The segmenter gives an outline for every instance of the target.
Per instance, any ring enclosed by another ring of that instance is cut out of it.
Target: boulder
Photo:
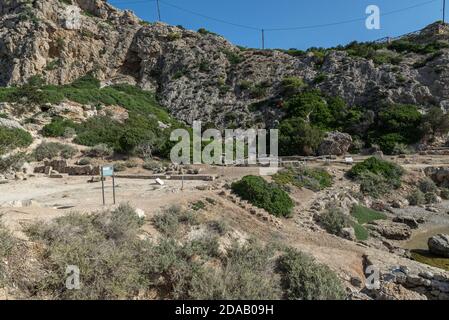
[[[347,227],[349,228],[343,228],[341,231],[341,236],[346,239],[351,241],[355,241],[356,239],[356,237],[354,229],[351,227]]]
[[[374,221],[367,225],[368,228],[373,231],[376,232],[383,237],[390,240],[404,240],[409,239],[412,233],[411,229],[408,225],[391,221],[385,220],[380,220],[378,221]]]
[[[5,127],[9,129],[20,129],[25,130],[20,124],[20,123],[14,120],[7,119],[3,118],[0,117],[0,127]]]
[[[428,243],[429,251],[434,254],[440,256],[449,258],[449,235],[444,234],[440,234],[429,238]]]
[[[448,187],[449,185],[449,168],[447,167],[429,167],[425,168],[424,173],[429,177],[438,185],[442,187]]]
[[[393,222],[402,223],[408,226],[413,229],[418,229],[419,225],[419,223],[415,218],[408,216],[403,216],[399,217],[395,217],[393,220]]]
[[[339,156],[343,155],[347,153],[352,144],[352,138],[349,134],[338,132],[329,132],[326,137],[321,144],[318,149],[318,155],[334,155]]]

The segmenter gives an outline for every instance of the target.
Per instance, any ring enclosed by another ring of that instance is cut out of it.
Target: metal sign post
[[[116,204],[115,187],[115,181],[114,166],[112,165],[108,165],[110,166],[102,166],[101,169],[101,175],[102,189],[102,193],[103,205],[105,205],[105,199],[104,182],[104,178],[110,176],[108,177],[112,177],[113,187],[113,203]]]

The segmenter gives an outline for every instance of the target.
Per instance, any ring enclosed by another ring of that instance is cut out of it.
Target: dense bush
[[[285,78],[284,78],[281,84],[282,95],[289,96],[296,94],[304,87],[305,87],[304,81],[300,78],[296,77],[287,77]]]
[[[11,232],[10,232],[4,227],[3,223],[0,223],[0,275],[1,275],[2,268],[2,264],[5,258],[10,254],[17,242],[17,241],[14,237]],[[0,276],[0,282],[2,277]]]
[[[364,171],[355,179],[360,185],[360,190],[363,194],[368,195],[374,198],[379,198],[387,193],[391,191],[391,186],[388,181],[383,175],[375,174],[369,171]]]
[[[444,200],[449,200],[449,189],[445,189],[447,188],[443,189],[442,189],[440,193],[441,198]]]
[[[15,149],[29,146],[32,142],[32,136],[27,132],[21,129],[15,128],[8,128],[0,126],[0,155],[6,153]]]
[[[392,154],[398,144],[411,144],[417,142],[422,136],[422,131],[419,129],[422,122],[422,116],[415,105],[392,105],[384,108],[379,112],[377,122],[372,130],[374,130],[373,138],[375,142],[377,142],[385,153]]]
[[[96,158],[105,158],[109,157],[113,155],[113,150],[105,144],[101,143],[100,143],[82,152],[86,155],[86,156]]]
[[[39,260],[47,274],[47,276],[37,280],[36,287],[56,298],[63,299],[116,299],[136,296],[139,290],[148,285],[148,280],[141,272],[143,245],[137,238],[138,229],[143,222],[128,205],[121,205],[117,210],[88,215],[77,214],[73,213],[57,219],[50,223],[41,222],[28,227],[26,231],[31,239],[44,245]],[[81,274],[82,284],[79,290],[69,290],[65,287],[66,269],[68,263],[79,267]]]
[[[391,187],[396,188],[400,187],[401,183],[401,178],[404,173],[404,169],[398,165],[391,162],[380,159],[376,157],[371,157],[361,163],[354,165],[348,173],[348,176],[352,179],[357,179],[367,172],[381,176],[385,179],[385,180]]]
[[[435,107],[431,107],[423,117],[421,126],[421,130],[426,134],[434,136],[447,134],[449,131],[449,113],[445,113],[441,108]]]
[[[38,145],[34,151],[34,156],[37,161],[41,161],[46,159],[50,160],[59,157],[61,157],[65,159],[69,159],[73,157],[79,151],[74,147],[68,145],[56,142],[43,142],[39,145]]]
[[[294,204],[289,195],[275,184],[266,182],[263,178],[256,176],[245,176],[239,181],[232,184],[232,190],[243,199],[248,201],[256,206],[266,210],[273,215],[287,217],[291,215]]]
[[[303,167],[305,168],[288,168],[283,170],[279,172],[273,176],[273,180],[277,183],[281,185],[286,185],[291,184],[295,186],[300,188],[304,187],[313,191],[319,191],[332,186],[333,182],[333,177],[327,171],[320,169],[309,168]]]
[[[424,196],[426,204],[433,204],[438,202],[438,195],[436,193],[432,192],[428,192],[424,194]]]
[[[409,195],[407,199],[408,199],[410,205],[415,206],[424,204],[426,200],[425,199],[424,193],[423,193],[418,189],[416,189],[410,194]]]
[[[433,180],[429,178],[425,178],[421,180],[420,179],[418,186],[421,192],[422,191],[424,193],[433,192],[431,193],[436,193],[438,190],[438,188]]]
[[[344,229],[347,225],[347,220],[344,214],[340,209],[336,208],[331,208],[327,210],[321,215],[319,220],[321,225],[325,228],[326,231],[332,234],[336,235],[340,235],[343,228]]]
[[[280,154],[285,156],[294,155],[310,155],[314,154],[324,138],[324,132],[320,129],[311,125],[300,118],[295,117],[281,121],[279,128],[279,150]]]
[[[168,156],[169,148],[169,129],[160,129],[158,120],[169,126],[181,127],[180,123],[171,119],[166,110],[159,106],[156,101],[153,93],[146,91],[134,86],[122,84],[100,88],[100,81],[91,75],[79,79],[68,85],[60,86],[44,85],[41,78],[31,79],[29,84],[22,87],[0,88],[0,101],[15,102],[25,99],[29,102],[40,104],[50,103],[55,104],[59,103],[66,99],[86,105],[90,105],[99,109],[103,106],[117,105],[129,110],[129,119],[122,123],[105,116],[94,117],[79,125],[74,125],[72,121],[56,118],[42,130],[45,136],[64,136],[68,128],[75,129],[77,134],[76,143],[89,146],[93,146],[100,143],[104,143],[118,152],[125,153],[132,153],[137,145],[149,139],[154,139],[155,148],[154,153],[163,156]]]
[[[296,300],[335,300],[344,299],[346,295],[342,284],[338,277],[326,266],[318,264],[311,257],[293,250],[289,250],[286,254],[280,257],[279,262],[279,267],[283,274],[283,283],[285,287],[287,299]]]
[[[22,153],[15,153],[15,154],[8,156],[0,158],[0,173],[4,173],[11,169],[15,170],[13,171],[18,171],[29,158],[28,154]]]
[[[244,245],[233,242],[223,251],[219,251],[219,230],[211,229],[206,233],[192,239],[183,239],[181,234],[187,234],[191,229],[190,220],[186,219],[187,213],[177,209],[164,211],[161,216],[177,217],[177,227],[166,228],[167,222],[156,224],[161,233],[157,240],[150,240],[140,234],[143,221],[130,206],[121,204],[116,210],[87,214],[71,213],[48,222],[41,221],[25,226],[26,235],[40,248],[30,256],[28,248],[18,245],[19,241],[0,225],[0,284],[20,289],[22,297],[61,299],[130,299],[148,297],[163,299],[247,299],[343,299],[344,295],[341,282],[330,269],[315,262],[311,257],[291,249],[278,246],[263,246],[250,240]],[[66,269],[69,264],[80,268],[80,289],[70,291],[65,284],[67,278]],[[155,221],[166,221],[166,218],[155,217]],[[30,271],[22,267],[32,265]]]
[[[68,128],[76,129],[76,125],[73,121],[69,120],[58,117],[53,119],[52,119],[51,123],[44,126],[42,130],[42,132],[43,136],[48,137],[64,137],[65,133]]]

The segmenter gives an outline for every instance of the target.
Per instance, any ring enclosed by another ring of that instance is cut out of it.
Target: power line
[[[298,30],[315,29],[328,27],[358,22],[365,21],[366,17],[357,18],[322,24],[287,27],[278,27],[266,28],[237,23],[214,17],[197,12],[168,2],[164,0],[142,0],[120,1],[120,0],[112,4],[128,4],[152,2],[157,2],[157,8],[159,21],[161,21],[160,7],[159,3],[163,4],[181,11],[213,21],[236,27],[261,32],[262,38],[262,48],[265,48],[265,32],[272,32],[291,31]],[[430,0],[410,6],[404,8],[398,9],[381,14],[381,16],[388,16],[434,3],[441,0]],[[443,0],[443,21],[445,21],[445,0]]]
[[[204,14],[200,13],[169,3],[164,0],[160,0],[161,3],[170,7],[172,7],[185,12],[189,13],[193,15],[199,16],[204,18],[207,19],[225,24],[231,25],[233,26],[242,28],[255,30],[259,31],[263,28],[246,25],[235,23],[221,19],[212,17]]]

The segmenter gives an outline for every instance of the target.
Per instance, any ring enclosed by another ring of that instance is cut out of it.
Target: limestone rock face
[[[339,156],[343,155],[347,153],[352,144],[352,138],[349,134],[338,132],[329,132],[326,137],[321,144],[318,149],[318,155],[334,155]]]
[[[370,230],[376,232],[387,239],[394,240],[404,240],[409,239],[412,233],[411,229],[408,225],[401,223],[394,222],[386,220],[380,220],[378,221],[374,221],[367,225]]]
[[[312,88],[316,88],[331,96],[340,96],[349,104],[370,107],[378,106],[380,102],[413,104],[424,106],[438,105],[445,109],[449,109],[449,49],[441,49],[441,54],[433,56],[411,53],[400,55],[402,61],[394,65],[387,63],[376,64],[372,60],[350,56],[345,50],[332,50],[323,57],[311,53],[295,56],[276,50],[241,49],[233,45],[220,36],[206,32],[200,33],[160,23],[149,24],[142,21],[131,12],[116,9],[104,0],[73,0],[71,6],[60,0],[10,0],[0,2],[0,86],[23,84],[34,75],[41,75],[50,84],[66,84],[91,72],[106,84],[125,82],[155,91],[158,99],[175,117],[190,124],[196,119],[220,127],[274,127],[284,113],[283,103],[278,98],[283,91],[282,82],[286,77],[297,77]],[[433,41],[444,41],[449,39],[447,29],[439,33],[433,24],[409,40],[414,42]],[[328,143],[322,148],[330,148],[333,153],[340,153],[346,149],[346,141],[342,151],[339,144]],[[319,81],[315,81],[322,74],[327,75]],[[388,54],[399,55],[390,50]]]
[[[424,173],[429,177],[437,184],[442,187],[448,187],[449,185],[449,168],[445,167],[426,167]]]
[[[428,243],[429,251],[436,255],[449,258],[449,235],[441,234],[429,238]]]

